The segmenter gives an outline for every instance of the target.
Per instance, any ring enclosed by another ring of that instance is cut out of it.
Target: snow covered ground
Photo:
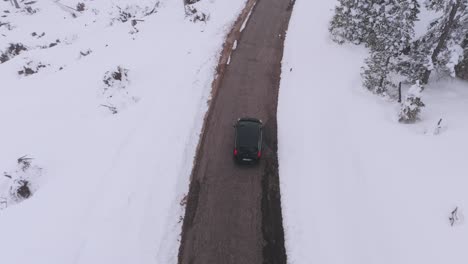
[[[18,10],[11,6],[9,1],[0,1],[0,52],[6,52],[11,43],[22,43],[8,53],[9,59],[0,64],[0,119],[3,125],[0,134],[0,225],[0,263],[28,264],[33,263],[175,263],[183,208],[179,204],[188,188],[189,176],[215,69],[224,38],[243,6],[246,0],[214,1],[203,1],[195,8],[209,15],[208,23],[193,23],[185,17],[182,1],[152,0],[127,1],[123,0],[105,1],[82,0],[84,11],[76,12],[78,1],[69,0],[57,1],[42,0],[28,5],[19,0],[22,9]],[[31,198],[22,201],[10,193],[21,180],[27,180],[33,192]],[[115,72],[120,67],[127,76]],[[106,76],[110,78],[107,85],[102,81]],[[30,159],[16,161],[26,155]]]
[[[427,87],[423,94],[424,107],[421,121],[413,125],[398,124],[399,104],[386,101],[365,91],[361,85],[360,68],[366,55],[365,48],[347,45],[341,47],[331,41],[327,30],[335,1],[320,1],[297,0],[287,36],[278,111],[280,176],[288,263],[361,264],[468,263],[468,227],[462,216],[468,209],[468,164],[467,160],[468,144],[466,137],[468,133],[468,83],[451,80],[440,80]],[[457,206],[459,220],[452,227],[448,218]],[[440,129],[436,129],[439,118],[443,119]]]

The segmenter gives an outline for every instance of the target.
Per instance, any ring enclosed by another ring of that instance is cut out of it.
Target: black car
[[[257,161],[261,158],[262,150],[262,124],[261,120],[253,118],[239,118],[234,126],[235,130],[234,157],[238,162],[245,163],[252,163]]]

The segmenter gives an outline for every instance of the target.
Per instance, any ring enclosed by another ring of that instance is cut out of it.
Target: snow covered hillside
[[[399,105],[371,94],[363,87],[360,72],[368,51],[362,47],[347,45],[340,46],[331,41],[328,28],[336,1],[317,1],[297,0],[286,40],[278,111],[279,159],[285,239],[289,263],[372,264],[413,264],[468,263],[468,227],[462,216],[468,209],[468,165],[467,158],[468,142],[466,138],[468,131],[468,83],[452,79],[435,81],[427,87],[422,94],[426,107],[422,109],[421,120],[412,125],[398,123]]]
[[[186,18],[182,1],[160,0],[114,1],[72,0],[40,0],[30,2],[18,1],[21,8],[17,9],[8,1],[0,1],[0,118],[2,125],[0,138],[0,262],[17,264],[44,263],[175,263],[183,208],[179,205],[188,188],[189,176],[215,69],[224,39],[246,0],[216,1],[201,1],[193,6],[194,15]]]

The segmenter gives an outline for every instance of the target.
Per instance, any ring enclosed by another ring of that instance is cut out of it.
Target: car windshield
[[[253,122],[243,122],[238,124],[237,129],[237,143],[240,148],[257,149],[258,147],[259,135],[260,129],[258,124]]]

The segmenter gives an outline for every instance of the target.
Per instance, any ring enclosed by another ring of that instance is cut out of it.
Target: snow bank
[[[0,119],[2,123],[0,142],[0,170],[7,172],[16,168],[17,158],[26,155],[42,168],[40,185],[31,198],[0,211],[0,263],[175,263],[183,208],[179,204],[188,188],[189,176],[215,69],[224,38],[243,6],[244,0],[208,2],[205,10],[211,11],[208,23],[192,23],[184,17],[182,1],[139,1],[82,1],[86,8],[82,13],[71,10],[78,2],[69,0],[58,4],[53,1],[39,1],[33,4],[36,13],[17,12],[7,0],[0,3],[0,10],[11,10],[0,22],[8,21],[10,27],[0,26],[0,51],[4,51],[10,43],[22,43],[29,48],[0,65]],[[103,80],[106,72],[117,69],[118,65],[128,70],[128,82],[116,89],[130,95],[118,98],[137,98],[116,113],[103,106],[109,103]],[[48,64],[46,68],[29,76],[19,76],[18,72],[29,60]],[[128,20],[120,19],[122,9],[130,13]],[[1,177],[0,187],[9,178]],[[8,190],[4,190],[0,196],[8,195]]]
[[[385,101],[365,91],[361,84],[360,69],[367,52],[361,47],[336,45],[330,40],[327,30],[335,1],[315,1],[297,0],[287,37],[278,109],[279,161],[286,245],[289,263],[397,264],[414,263],[467,263],[468,255],[465,247],[468,242],[468,229],[462,214],[468,209],[467,177],[468,165],[466,161],[468,124],[465,116],[468,111],[466,83],[442,80],[424,89],[422,100],[426,105],[421,116],[421,121],[413,125],[398,124],[399,105]],[[459,219],[456,225],[451,226],[449,218],[457,206]],[[441,133],[433,133],[442,117]]]

